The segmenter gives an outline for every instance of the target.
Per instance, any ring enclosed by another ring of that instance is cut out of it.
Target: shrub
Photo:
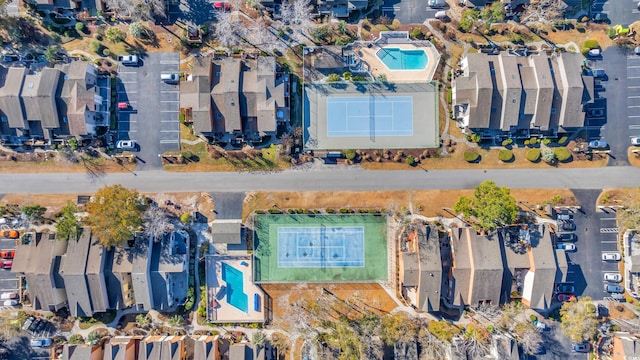
[[[544,138],[542,141],[542,144],[547,145],[549,145],[552,141],[552,140],[548,138]]]
[[[477,133],[475,133],[471,135],[471,141],[472,141],[476,143],[478,143],[481,139],[481,135]]]
[[[470,162],[477,162],[480,156],[477,152],[471,151],[466,151],[463,153],[463,157],[465,161]]]
[[[525,156],[528,161],[534,162],[539,161],[541,154],[540,150],[538,149],[532,149],[528,151]]]
[[[79,32],[84,32],[85,28],[85,25],[81,22],[77,22],[75,25],[75,29]]]
[[[190,222],[191,220],[191,214],[188,212],[186,212],[181,215],[180,216],[180,221],[184,224],[186,224]]]
[[[343,214],[348,213],[350,213],[350,210],[345,208],[341,208],[340,210],[339,208],[339,213]]]
[[[538,320],[537,316],[533,314],[532,313],[529,317],[531,322],[532,321],[533,322]]]
[[[269,208],[268,213],[273,214],[282,214],[282,212],[280,210],[276,209],[270,209]]]
[[[524,145],[528,145],[526,146],[530,145],[530,140],[528,139],[526,140],[524,140]]]
[[[555,162],[556,160],[556,156],[553,150],[546,148],[542,150],[541,154],[542,160],[550,164]]]
[[[415,164],[415,160],[413,156],[409,155],[410,156],[407,156],[406,160],[405,160],[407,164],[411,166]]]
[[[350,149],[345,151],[345,157],[347,160],[351,160],[355,159],[356,155],[356,152],[354,150]]]
[[[568,142],[568,138],[567,136],[563,136],[558,140],[558,144],[560,145],[564,145],[563,146]]]
[[[513,139],[509,138],[502,141],[502,146],[507,146],[512,144],[513,143]]]
[[[332,208],[327,208],[326,211],[327,214],[331,214],[335,213],[335,210]]]
[[[68,339],[69,344],[82,344],[84,341],[84,339],[82,335],[78,334],[74,334],[70,336],[69,341]]]
[[[414,27],[411,32],[410,34],[411,38],[416,39],[422,38],[422,30],[418,27]]]
[[[107,57],[110,56],[111,52],[110,53],[110,49],[106,48],[102,51],[103,56]]]
[[[100,42],[96,40],[92,40],[89,46],[89,48],[92,52],[97,54],[100,50],[102,46]]]
[[[512,160],[514,156],[513,155],[512,151],[504,149],[498,152],[498,158],[502,161],[504,162]]]
[[[554,153],[558,161],[562,162],[570,160],[572,156],[571,152],[565,147],[554,148]]]
[[[583,48],[593,49],[601,47],[600,46],[597,40],[591,39],[584,41]]]
[[[327,82],[337,82],[341,80],[340,76],[337,74],[331,73],[333,74],[329,74],[326,79]]]

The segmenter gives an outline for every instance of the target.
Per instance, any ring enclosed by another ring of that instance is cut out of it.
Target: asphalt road
[[[553,168],[537,169],[499,169],[447,170],[367,171],[356,167],[339,166],[308,170],[292,170],[274,173],[226,172],[200,173],[167,172],[159,170],[137,171],[133,173],[112,173],[100,175],[96,178],[83,173],[37,174],[0,174],[0,183],[4,193],[48,193],[91,194],[104,185],[118,184],[144,192],[219,192],[268,191],[330,191],[334,190],[355,191],[380,190],[459,189],[471,189],[484,180],[494,180],[500,185],[512,188],[550,188],[595,189],[638,186],[640,175],[640,168],[626,166],[598,168],[557,169]]]
[[[161,168],[162,164],[159,156],[162,152],[179,150],[179,84],[168,84],[160,80],[161,73],[179,73],[179,53],[151,53],[142,57],[141,66],[119,66],[118,79],[118,102],[126,102],[130,103],[130,108],[118,111],[118,139],[133,139],[140,145],[137,154],[139,168]]]

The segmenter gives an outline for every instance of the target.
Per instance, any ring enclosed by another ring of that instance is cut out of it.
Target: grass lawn
[[[83,330],[87,329],[95,325],[102,324],[108,324],[114,321],[117,313],[116,311],[110,311],[103,313],[96,313],[93,317],[87,318],[79,318],[79,327]]]

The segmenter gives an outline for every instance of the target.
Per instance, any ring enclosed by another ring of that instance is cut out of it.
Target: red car
[[[19,232],[15,230],[4,230],[2,233],[2,237],[12,239],[17,239],[19,236]]]
[[[558,301],[563,302],[571,301],[576,299],[576,296],[572,294],[558,294],[557,297]]]
[[[10,270],[12,267],[12,261],[5,261],[3,262],[2,263],[2,267],[3,269]]]
[[[7,259],[13,259],[15,255],[15,250],[2,250],[4,251],[0,251],[0,258]]]

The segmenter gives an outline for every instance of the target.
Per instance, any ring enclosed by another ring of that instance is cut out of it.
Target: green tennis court
[[[319,214],[302,215],[280,214],[255,215],[254,221],[253,256],[254,283],[304,282],[370,282],[388,279],[387,228],[387,220],[385,216],[366,214],[345,215]]]

